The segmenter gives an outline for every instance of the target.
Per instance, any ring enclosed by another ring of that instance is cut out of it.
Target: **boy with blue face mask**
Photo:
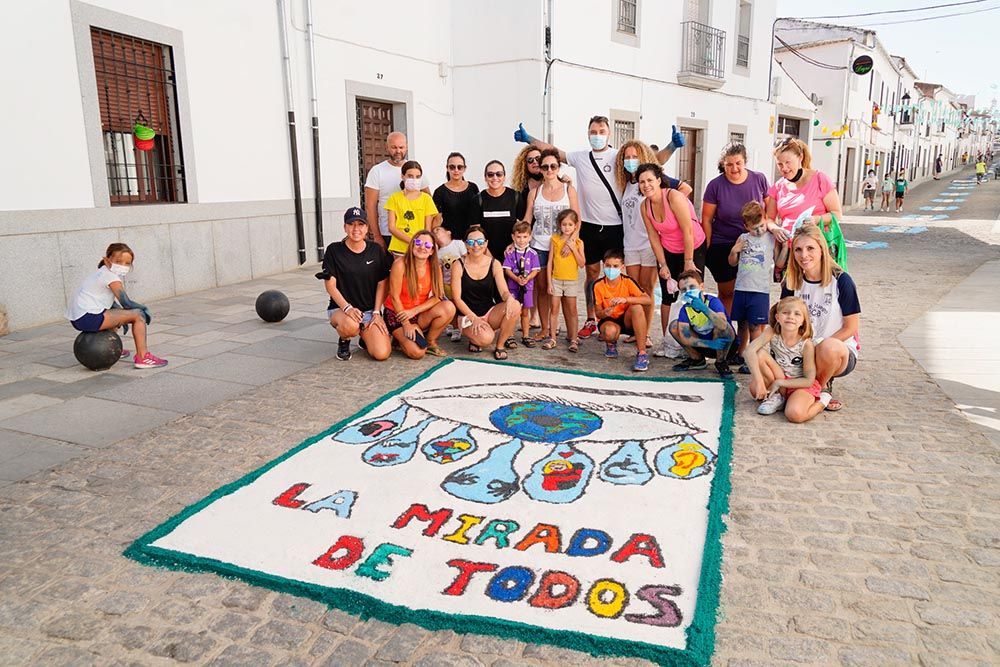
[[[730,323],[724,306],[718,297],[704,292],[701,274],[696,270],[689,270],[681,273],[678,278],[678,284],[682,306],[677,319],[670,323],[669,332],[688,353],[689,358],[673,366],[675,372],[707,369],[706,355],[716,358],[715,367],[722,379],[731,379],[734,375],[726,362],[727,354],[736,337],[734,329]]]
[[[622,333],[635,336],[638,350],[633,370],[640,373],[648,370],[649,362],[646,348],[648,327],[644,306],[650,306],[652,302],[650,296],[631,278],[624,274],[624,255],[622,251],[613,249],[605,252],[603,259],[603,277],[593,283],[592,290],[596,314],[599,319],[598,328],[606,345],[605,357],[610,358],[618,358],[617,340]]]

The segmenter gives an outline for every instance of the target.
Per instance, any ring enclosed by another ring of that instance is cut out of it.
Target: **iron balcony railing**
[[[682,22],[682,71],[720,79],[724,79],[725,32],[707,25],[692,21]]]
[[[636,28],[637,0],[619,0],[618,23],[618,31],[631,35],[636,35]]]

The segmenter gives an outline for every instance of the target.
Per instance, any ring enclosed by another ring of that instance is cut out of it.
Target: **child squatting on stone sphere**
[[[125,334],[131,324],[136,348],[133,364],[136,369],[164,367],[168,362],[151,354],[146,345],[147,326],[152,320],[147,306],[131,300],[124,289],[123,280],[132,270],[134,254],[130,247],[123,243],[113,243],[108,246],[104,258],[98,263],[98,270],[84,279],[81,285],[69,301],[65,315],[75,329],[82,332],[95,332],[122,327]],[[130,352],[123,349],[122,358],[127,357]]]
[[[786,419],[794,423],[806,422],[824,410],[832,396],[822,390],[820,383],[816,380],[815,349],[812,341],[813,331],[808,310],[804,301],[791,295],[782,299],[770,309],[769,324],[761,335],[753,341],[747,349],[746,360],[751,372],[750,393],[758,400],[763,399],[757,410],[759,414],[768,415],[775,413],[784,406]]]

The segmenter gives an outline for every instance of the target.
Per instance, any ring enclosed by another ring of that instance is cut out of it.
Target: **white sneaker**
[[[663,338],[657,345],[652,352],[653,356],[662,358],[668,356],[667,343],[667,339]]]
[[[660,342],[653,351],[653,355],[657,357],[665,357],[677,359],[684,359],[688,356],[684,349],[669,335],[663,337]]]
[[[761,402],[757,409],[758,414],[763,415],[771,415],[777,412],[783,408],[785,403],[785,399],[780,392],[776,392]]]
[[[460,342],[462,337],[462,333],[460,329],[454,328],[450,334],[450,340],[452,343],[456,343]]]

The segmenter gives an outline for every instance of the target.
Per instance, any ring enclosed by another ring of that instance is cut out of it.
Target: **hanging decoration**
[[[141,110],[137,114],[134,121],[133,132],[133,142],[136,149],[143,151],[149,151],[153,149],[156,132],[144,123],[148,123]]]

